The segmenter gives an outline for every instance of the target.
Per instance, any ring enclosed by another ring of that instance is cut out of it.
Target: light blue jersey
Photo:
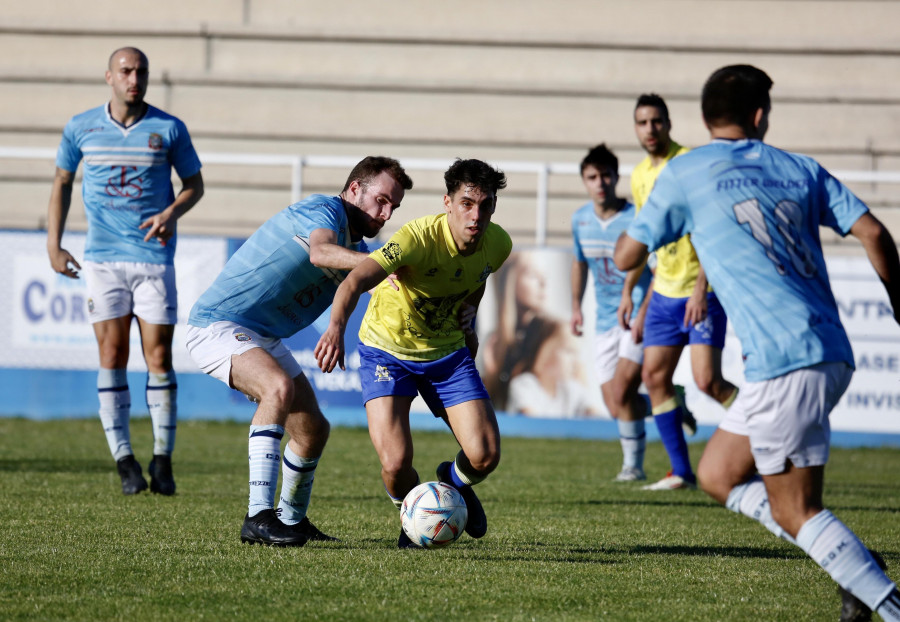
[[[613,262],[613,255],[616,242],[620,234],[625,231],[635,218],[635,206],[629,203],[620,211],[606,221],[598,217],[594,209],[594,204],[590,201],[574,213],[572,219],[572,230],[574,242],[574,251],[576,260],[586,262],[592,274],[596,299],[596,333],[600,334],[618,325],[617,313],[622,294],[626,273],[618,269]],[[637,312],[645,297],[651,278],[650,268],[645,267],[644,272],[632,292],[632,298],[634,305],[633,318]]]
[[[841,323],[828,278],[819,235],[819,226],[829,226],[843,237],[868,208],[814,160],[806,156],[785,152],[756,140],[717,140],[672,160],[661,173],[646,205],[628,230],[629,236],[653,250],[688,233],[704,268],[742,343],[746,380],[760,381],[826,361],[843,361],[853,367],[852,348]]]
[[[176,243],[174,235],[163,247],[156,238],[144,243],[146,231],[137,228],[147,219],[161,212],[175,200],[170,171],[174,168],[180,178],[184,179],[199,173],[201,165],[185,125],[179,119],[149,105],[143,117],[127,128],[111,117],[107,104],[77,115],[66,124],[55,164],[60,168],[75,173],[80,161],[84,159],[82,191],[88,226],[84,258],[95,262],[123,261],[164,264],[173,264]]]
[[[337,233],[337,244],[358,252],[369,253],[364,241],[353,242],[350,238],[347,216],[342,199],[337,196],[313,195],[286,208],[268,220],[234,253],[212,285],[197,301],[190,312],[188,323],[202,328],[216,321],[231,321],[267,337],[287,338],[313,323],[332,303],[337,288],[348,272],[317,267],[311,263],[309,255],[309,236],[315,229],[328,229]]]

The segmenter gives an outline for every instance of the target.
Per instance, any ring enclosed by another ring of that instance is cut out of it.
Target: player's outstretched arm
[[[385,270],[375,261],[367,256],[357,267],[352,270],[338,288],[333,302],[329,325],[316,345],[314,352],[319,367],[324,373],[329,373],[338,365],[344,371],[344,332],[349,318],[356,306],[362,293],[374,287],[388,276]]]
[[[895,320],[900,324],[900,262],[896,244],[887,228],[874,216],[870,213],[866,213],[851,227],[850,233],[859,239],[866,251],[868,258],[882,282],[888,294],[894,314]]]
[[[182,180],[182,188],[172,204],[159,213],[147,219],[140,225],[139,229],[149,229],[143,241],[147,242],[156,237],[163,247],[175,232],[174,223],[195,205],[202,197],[204,193],[204,184],[201,172],[199,172],[194,175]]]
[[[61,247],[61,241],[70,207],[74,177],[75,173],[57,167],[48,208],[47,229],[47,248],[51,266],[55,272],[71,278],[78,278],[77,270],[82,268],[69,252]]]
[[[623,232],[619,237],[617,241],[614,253],[614,261],[617,267],[621,270],[631,270],[643,264],[647,259],[649,253],[646,245],[630,237],[627,233]]]

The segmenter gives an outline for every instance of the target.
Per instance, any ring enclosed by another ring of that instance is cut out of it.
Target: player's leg
[[[154,440],[153,458],[148,469],[151,476],[150,488],[152,492],[167,495],[175,494],[176,487],[172,470],[172,455],[174,448],[177,425],[177,381],[172,365],[172,344],[175,326],[168,324],[152,324],[138,316],[143,352],[148,369],[148,375],[146,389],[146,402],[152,423]]]
[[[639,362],[622,357],[617,362],[612,380],[601,385],[601,392],[610,414],[616,418],[623,455],[622,468],[615,481],[637,481],[646,479],[643,468],[646,441],[645,418],[651,414],[649,399],[639,394],[638,390],[641,383],[642,368]]]
[[[722,351],[724,347],[727,328],[727,317],[715,293],[707,293],[708,311],[705,319],[692,327],[689,338],[693,378],[698,388],[721,404],[727,409],[737,398],[738,388],[722,376]]]
[[[472,400],[446,407],[449,423],[461,448],[454,460],[442,463],[437,470],[438,479],[457,488],[466,502],[469,514],[465,530],[472,538],[482,538],[487,530],[487,520],[481,503],[472,487],[481,482],[496,468],[500,460],[500,438],[499,427],[493,407],[489,399],[481,398]]]
[[[131,400],[126,371],[129,354],[129,342],[132,317],[132,294],[122,262],[102,263],[85,261],[83,270],[88,292],[88,316],[93,328],[98,345],[100,366],[98,377],[99,414],[111,453],[116,461],[124,495],[136,494],[147,488],[147,483],[143,476],[141,468],[134,456],[130,440],[130,412]]]
[[[293,526],[310,540],[323,541],[333,541],[337,539],[323,533],[311,523],[307,515],[316,469],[330,433],[330,425],[320,409],[314,391],[305,375],[300,371],[294,378],[294,399],[285,426],[290,438],[284,450],[282,461],[282,482],[277,514],[282,522]]]
[[[880,567],[878,562],[851,530],[823,506],[824,469],[828,459],[830,436],[829,414],[849,384],[852,371],[845,363],[824,363],[808,368],[800,369],[762,383],[766,391],[756,396],[759,406],[747,416],[751,447],[756,465],[763,478],[774,519],[795,539],[797,544],[837,582],[843,591],[845,605],[856,602],[865,616],[869,609],[876,610],[887,619],[900,619],[900,593]],[[743,394],[754,390],[748,385],[735,405],[746,403]]]
[[[218,322],[203,328],[188,326],[186,345],[192,357],[204,372],[242,392],[258,405],[251,422],[248,444],[249,466],[249,492],[248,511],[241,528],[241,538],[243,542],[283,546],[303,546],[307,538],[279,520],[274,507],[276,487],[281,458],[280,448],[288,413],[294,397],[293,380],[266,348],[280,344],[279,340],[264,338],[251,331],[229,322]]]
[[[701,457],[697,470],[698,483],[703,491],[730,510],[748,517],[759,522],[775,535],[793,543],[793,539],[785,531],[773,518],[764,483],[757,473],[747,433],[739,434],[729,430],[735,428],[726,420],[721,427],[714,432]]]
[[[696,479],[691,466],[687,444],[682,426],[683,420],[683,412],[681,403],[677,396],[672,379],[682,351],[682,346],[648,346],[644,347],[643,381],[649,393],[655,422],[659,431],[662,442],[670,459],[671,473],[661,480],[645,488],[649,490],[666,490],[695,487]]]
[[[413,445],[409,422],[409,410],[414,397],[405,395],[389,395],[371,399],[366,402],[366,410],[370,437],[380,461],[382,478],[385,490],[398,510],[406,494],[419,483],[419,477],[413,466]]]

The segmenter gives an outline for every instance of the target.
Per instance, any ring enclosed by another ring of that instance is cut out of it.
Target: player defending
[[[617,421],[623,454],[623,466],[615,481],[637,481],[646,479],[643,468],[646,439],[644,420],[650,413],[650,401],[637,393],[641,382],[643,316],[646,311],[645,297],[651,278],[649,268],[644,267],[638,282],[625,287],[626,273],[617,269],[612,260],[616,240],[634,219],[635,206],[615,194],[618,177],[618,158],[603,143],[590,150],[581,163],[582,180],[591,200],[572,216],[574,255],[571,272],[572,286],[572,309],[571,330],[577,336],[581,336],[584,320],[581,307],[589,270],[593,277],[597,309],[596,316],[595,357],[596,373],[604,401],[610,413]],[[622,313],[630,319],[631,331],[620,328],[617,317],[622,307]]]
[[[147,370],[146,399],[153,426],[154,454],[149,466],[151,491],[170,496],[176,491],[171,462],[176,432],[176,380],[172,365],[172,345],[177,303],[174,265],[176,221],[198,202],[204,191],[200,162],[184,122],[144,102],[150,66],[144,52],[129,46],[111,53],[105,78],[113,93],[108,103],[73,117],[66,125],[56,159],[56,172],[49,205],[47,248],[52,268],[58,273],[75,279],[81,269],[87,280],[89,318],[98,343],[100,368],[98,376],[99,414],[125,495],[137,494],[148,487],[130,444],[130,393],[126,375],[132,319],[137,318]],[[60,245],[70,205],[75,171],[84,158],[82,193],[88,225],[83,267]],[[176,197],[171,182],[172,167],[180,178],[183,186]]]
[[[693,244],[734,325],[744,351],[746,384],[707,445],[697,470],[703,490],[732,510],[758,520],[770,530],[796,543],[841,586],[844,603],[841,620],[869,619],[872,609],[888,620],[900,620],[900,595],[877,561],[849,528],[822,506],[824,470],[829,454],[829,414],[849,384],[854,359],[829,283],[818,230],[822,225],[859,239],[889,295],[896,319],[900,322],[900,262],[892,236],[860,200],[811,158],[778,150],[762,142],[769,124],[771,79],[752,65],[727,66],[713,73],[702,90],[702,112],[713,142],[673,160],[659,177],[648,203],[616,246],[615,261],[622,270],[639,266],[651,250],[691,233]]]
[[[696,422],[685,404],[682,389],[673,385],[673,376],[685,345],[690,345],[691,363],[694,380],[699,389],[728,408],[737,395],[737,388],[721,376],[721,355],[725,340],[727,318],[715,294],[708,288],[705,274],[687,235],[656,252],[657,261],[650,300],[644,324],[644,355],[643,380],[651,399],[653,416],[673,467],[670,474],[644,489],[653,490],[694,489],[696,484],[683,429],[692,435],[696,432]],[[670,138],[671,123],[664,99],[655,94],[645,95],[638,98],[634,114],[635,130],[640,143],[648,155],[632,172],[632,192],[638,212],[645,203],[661,170],[675,157],[689,151]],[[628,283],[636,281],[638,273],[629,274]],[[628,326],[628,316],[620,315],[623,326]]]
[[[344,370],[344,329],[362,293],[377,286],[360,327],[360,376],[372,442],[381,462],[384,487],[398,510],[404,497],[420,481],[413,464],[413,447],[409,421],[410,405],[420,389],[432,409],[441,415],[441,403],[445,409],[445,418],[462,449],[453,460],[437,466],[438,479],[457,488],[465,499],[469,515],[465,530],[473,539],[484,536],[488,525],[481,505],[472,488],[495,469],[500,459],[499,429],[493,407],[473,361],[475,342],[464,304],[477,309],[489,275],[501,266],[511,251],[511,237],[491,220],[497,204],[497,192],[506,186],[505,174],[478,160],[457,160],[446,172],[445,213],[416,219],[403,226],[382,248],[374,252],[349,274],[336,293],[329,326],[314,349],[320,368],[327,373],[339,365]],[[389,273],[401,271],[398,292],[383,282]],[[397,547],[414,547],[402,530]]]
[[[353,168],[339,196],[312,195],[274,215],[257,230],[227,262],[221,274],[196,303],[190,313],[186,344],[192,357],[204,372],[240,391],[258,404],[249,431],[249,504],[240,534],[243,542],[283,546],[302,546],[308,540],[335,540],[319,531],[306,517],[315,471],[331,429],[301,368],[282,341],[313,323],[330,306],[340,281],[369,254],[362,238],[376,236],[413,184],[397,161],[382,157],[366,157]],[[282,474],[282,487],[277,511],[273,508],[280,466]],[[290,436],[281,461],[280,448],[285,431]]]

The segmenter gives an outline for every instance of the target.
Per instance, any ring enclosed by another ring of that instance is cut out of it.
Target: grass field
[[[148,494],[124,498],[98,420],[32,421],[0,418],[0,620],[396,620],[786,620],[835,620],[840,600],[831,579],[795,547],[771,537],[760,525],[720,508],[699,492],[643,492],[637,486],[611,483],[621,456],[616,442],[505,438],[500,469],[478,489],[491,524],[487,536],[478,542],[467,537],[440,551],[397,551],[399,519],[382,490],[377,460],[364,429],[336,428],[317,474],[310,516],[320,528],[343,539],[338,543],[312,543],[298,550],[242,545],[237,534],[247,505],[246,424],[186,421],[180,425],[174,462],[179,494],[170,499]],[[835,449],[827,472],[826,505],[885,556],[894,579],[900,578],[900,449]],[[432,479],[434,465],[455,455],[456,445],[447,433],[416,433],[416,465],[424,479]],[[137,419],[132,424],[133,444],[145,469],[152,448],[149,420]],[[648,447],[648,472],[661,477],[667,465],[661,444]],[[695,464],[703,446],[690,446]]]

